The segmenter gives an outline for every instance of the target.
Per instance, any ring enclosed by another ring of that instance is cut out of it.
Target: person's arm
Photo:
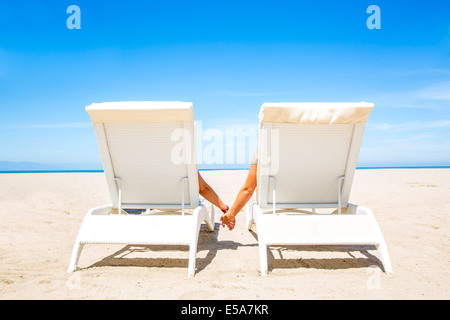
[[[244,184],[240,190],[230,210],[226,214],[221,217],[222,225],[223,226],[227,225],[231,231],[234,227],[235,223],[235,217],[247,203],[251,198],[256,188],[257,182],[257,165],[251,165],[247,178]]]
[[[228,209],[228,206],[223,203],[223,202],[215,192],[206,182],[198,172],[199,189],[199,193],[207,200],[224,212]]]

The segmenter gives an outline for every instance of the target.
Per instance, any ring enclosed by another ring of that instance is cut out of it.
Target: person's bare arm
[[[257,165],[251,165],[247,178],[244,184],[240,190],[230,210],[226,214],[221,217],[222,225],[223,226],[227,225],[231,231],[234,227],[235,223],[235,218],[236,216],[251,198],[256,188],[257,182]]]
[[[199,189],[199,193],[207,200],[223,211],[226,211],[228,208],[228,206],[224,204],[222,200],[220,198],[215,192],[206,182],[198,172]]]

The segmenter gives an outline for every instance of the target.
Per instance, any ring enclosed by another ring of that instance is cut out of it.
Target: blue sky
[[[137,100],[173,100],[194,102],[196,120],[202,121],[203,129],[255,128],[260,107],[263,102],[316,102],[367,101],[376,104],[367,124],[358,166],[450,165],[450,0],[414,1],[229,1],[80,1],[11,1],[1,0],[0,8],[0,161],[43,163],[56,168],[91,169],[102,168],[93,130],[84,107],[94,102]],[[365,12],[370,5],[377,5],[381,10],[381,29],[369,30],[365,24],[370,15]],[[81,30],[68,30],[66,23],[70,15],[66,11],[71,4],[81,8]]]

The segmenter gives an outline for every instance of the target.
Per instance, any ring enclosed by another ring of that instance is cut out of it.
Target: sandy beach
[[[236,228],[231,232],[220,227],[217,211],[215,231],[210,233],[202,227],[199,238],[196,277],[187,279],[188,246],[86,245],[80,257],[80,271],[70,274],[66,272],[74,242],[81,223],[88,209],[110,203],[106,182],[103,173],[54,173],[0,174],[0,299],[257,299],[449,299],[450,279],[449,237],[450,233],[450,169],[378,169],[374,170],[357,170],[349,202],[372,208],[386,240],[395,274],[391,279],[384,272],[376,249],[372,246],[309,246],[269,247],[269,275],[260,277],[256,227],[250,233],[245,226],[245,212],[238,215]],[[228,171],[206,171],[201,174],[227,204],[231,205],[247,173],[244,169]]]

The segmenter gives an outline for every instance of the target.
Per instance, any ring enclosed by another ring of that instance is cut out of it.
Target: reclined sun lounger
[[[214,210],[212,205],[210,215],[199,199],[199,185],[195,152],[194,115],[192,103],[178,102],[112,102],[89,105],[86,109],[93,123],[112,204],[89,210],[82,223],[75,242],[68,271],[75,271],[82,248],[86,244],[130,244],[153,245],[188,245],[190,249],[189,253],[188,276],[194,276],[195,267],[198,237],[201,224],[205,221],[210,232],[214,226]],[[153,209],[150,214],[133,215],[124,213],[123,209]]]
[[[261,272],[263,276],[268,272],[267,246],[274,245],[376,245],[386,273],[390,275],[393,273],[386,245],[377,221],[369,208],[348,203],[359,152],[367,119],[373,107],[371,103],[265,103],[261,108],[259,117],[260,123],[256,203],[247,210],[248,229],[256,222],[259,246]],[[337,208],[335,213],[325,214],[316,212],[317,208]],[[294,210],[285,209],[313,208],[310,213],[299,213]]]

